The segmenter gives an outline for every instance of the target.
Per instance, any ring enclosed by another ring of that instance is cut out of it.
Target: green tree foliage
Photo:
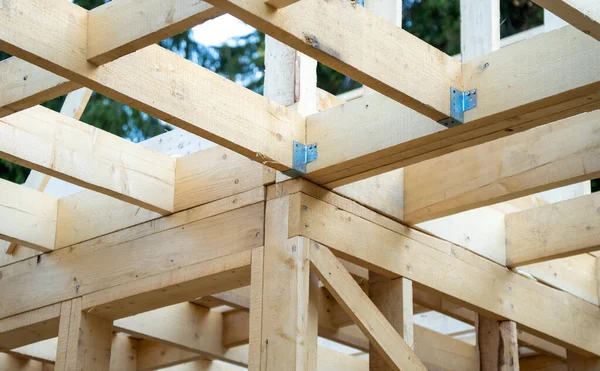
[[[255,32],[245,36],[233,38],[220,47],[205,47],[194,40],[189,30],[159,43],[164,47],[173,51],[196,63],[212,70],[260,94],[263,93],[265,34]],[[403,28],[421,39],[451,55],[460,53],[460,19],[459,0],[403,0]],[[80,121],[82,121],[122,137],[137,142],[169,130],[171,128],[153,117],[94,92]],[[501,36],[505,37],[542,24],[543,20],[543,11],[530,0],[501,0]],[[360,87],[361,84],[319,63],[317,68],[318,86],[334,95]],[[0,160],[0,177],[20,183],[25,180],[29,170],[14,164]],[[89,10],[103,4],[107,0],[74,0],[75,3]],[[59,111],[65,97],[61,97],[45,103],[46,107]],[[600,190],[600,180],[592,181],[592,187],[596,190]],[[8,55],[0,51],[0,60],[6,59]]]

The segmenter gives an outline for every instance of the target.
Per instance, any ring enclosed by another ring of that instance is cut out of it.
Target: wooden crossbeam
[[[95,313],[101,312],[106,317],[137,314],[138,306],[145,308],[145,300],[140,303],[126,296],[122,304],[105,307],[100,305],[116,294],[109,288],[128,282],[132,285],[131,290],[142,290],[141,279],[147,277],[149,288],[161,283],[159,273],[165,273],[178,267],[187,267],[211,259],[245,251],[262,245],[264,206],[261,199],[246,200],[246,204],[233,203],[233,197],[224,199],[164,218],[157,222],[152,221],[141,224],[131,229],[121,231],[76,245],[4,267],[0,270],[4,276],[0,283],[0,290],[5,298],[0,305],[0,318],[83,295],[89,307],[96,306]],[[181,286],[183,300],[192,300],[202,294],[187,291]],[[234,286],[220,290],[216,287],[210,294],[235,288],[239,282],[233,279],[229,284]],[[35,278],[40,271],[44,271],[44,280]],[[95,269],[106,262],[100,275]],[[171,296],[174,301],[179,297],[176,289]],[[244,277],[244,270],[240,269],[237,274]],[[27,284],[34,281],[38,283],[34,286]],[[155,294],[165,303],[160,293]],[[120,261],[120,265],[113,265],[114,261]],[[19,289],[23,285],[27,285],[27,289]],[[173,255],[174,248],[178,255]],[[134,255],[135,259],[127,258]],[[193,273],[195,268],[189,268]]]
[[[426,370],[425,366],[420,361],[409,346],[389,323],[348,272],[326,247],[311,241],[310,246],[310,256],[311,266],[315,268],[318,276],[325,285],[332,293],[340,304],[353,319],[391,367],[395,370]]]
[[[403,276],[423,286],[449,296],[466,307],[483,313],[496,319],[509,319],[530,332],[568,348],[587,354],[600,354],[597,338],[600,326],[600,310],[596,305],[521,276],[455,245],[404,227],[396,226],[384,227],[364,219],[369,214],[363,214],[359,217],[340,208],[349,209],[341,202],[332,205],[305,195],[300,195],[298,215],[293,233],[305,236],[331,247],[340,257],[389,277]],[[559,323],[553,320],[557,315],[569,320]],[[333,194],[317,196],[322,199],[335,198]],[[487,292],[503,300],[490,300]],[[555,309],[551,313],[544,310],[550,306]]]
[[[470,72],[465,77],[465,87],[478,89],[478,107],[465,113],[467,123],[443,132],[443,127],[433,121],[383,97],[364,97],[307,117],[307,143],[319,142],[319,160],[308,164],[307,180],[332,188],[468,147],[511,135],[518,132],[600,107],[600,66],[594,62],[600,58],[600,47],[596,41],[571,27],[566,27],[506,47],[466,63],[463,70]],[[514,74],[513,60],[523,61],[519,64],[522,73]],[[538,84],[539,79],[544,79],[549,84]]]
[[[575,27],[598,40],[600,40],[600,9],[596,3],[585,0],[534,0],[534,2],[556,15]]]
[[[107,3],[93,9],[89,13],[87,37],[88,41],[88,60],[96,64],[101,65],[187,30],[197,25],[221,15],[222,11],[202,1],[194,0],[154,0],[142,2],[138,0],[119,0]]]
[[[561,202],[506,215],[506,234],[507,266],[519,266],[593,251],[600,250],[600,193],[592,194]]]
[[[1,157],[5,159],[47,174],[120,199],[154,211],[165,214],[173,211],[175,163],[172,158],[146,149],[136,144],[40,106],[38,106],[0,119]]]
[[[287,171],[292,167],[293,140],[304,142],[304,118],[290,109],[281,106],[179,56],[156,45],[152,45],[99,67],[87,62],[87,11],[69,2],[49,3],[42,0],[29,0],[12,3],[0,15],[0,49],[105,95],[235,151],[278,170]],[[64,32],[58,34],[52,25],[65,24]],[[41,13],[46,17],[44,22],[37,21]],[[67,55],[60,53],[65,50],[74,51]],[[43,34],[48,36],[41,38],[34,36]]]
[[[35,190],[10,182],[0,179],[0,236],[9,242],[21,244],[39,251],[49,251],[54,250],[55,244],[58,204],[58,199]]]
[[[76,90],[79,86],[78,84],[71,82],[67,79],[54,74],[42,68],[15,57],[11,57],[0,62],[0,78],[3,82],[3,88],[0,92],[0,117],[2,117],[34,106]]]
[[[496,203],[553,188],[594,178],[600,176],[600,164],[596,160],[600,154],[600,142],[596,133],[600,128],[600,109],[551,124],[488,143],[466,149],[410,166],[405,169],[405,220],[410,223],[417,223],[471,209]]]
[[[450,113],[448,97],[450,86],[460,87],[462,83],[461,78],[461,64],[442,52],[430,46],[398,27],[373,14],[364,8],[343,0],[329,1],[300,1],[293,5],[276,11],[271,7],[259,1],[247,0],[209,0],[208,2],[218,7],[267,34],[287,44],[293,48],[378,91],[436,120],[448,117]],[[357,33],[368,37],[347,37]],[[390,45],[393,45],[394,54],[390,55]]]

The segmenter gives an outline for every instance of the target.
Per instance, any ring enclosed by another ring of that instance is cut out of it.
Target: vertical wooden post
[[[484,1],[478,0],[460,0],[461,22],[461,56],[463,63],[496,50],[500,48],[500,13],[499,0],[488,0]]]
[[[403,277],[395,279],[391,279],[377,274],[373,272],[369,272],[369,296],[376,306],[409,346],[412,350],[414,347],[413,305],[412,289],[412,281]],[[387,363],[374,346],[370,343],[369,356],[369,369],[372,371],[384,371],[391,370]]]
[[[87,314],[81,310],[81,297],[62,303],[60,318],[58,342],[55,371],[108,371],[110,366],[110,360],[112,336],[112,321]]]
[[[251,335],[252,353],[250,357],[249,370],[307,370],[316,371],[318,318],[317,295],[317,279],[310,271],[310,262],[308,256],[308,244],[303,237],[288,237],[288,224],[291,218],[290,213],[299,212],[299,198],[293,195],[267,201],[266,209],[265,238],[262,286],[262,304],[258,303],[260,287],[252,287],[251,292],[251,317],[258,317],[257,308],[261,305],[260,352],[259,356],[256,342],[258,329],[256,325],[252,326]],[[253,281],[256,275],[253,268]]]
[[[518,345],[516,323],[511,321],[503,321],[499,322],[479,315],[477,323],[477,345],[479,349],[480,359],[480,367],[481,371],[519,371],[519,362]]]
[[[125,335],[114,334],[112,338],[109,371],[137,371],[137,362],[138,340],[137,340]]]

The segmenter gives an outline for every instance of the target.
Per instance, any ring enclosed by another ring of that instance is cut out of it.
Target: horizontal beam
[[[588,354],[600,354],[600,308],[588,302],[521,276],[455,245],[412,230],[407,233],[399,233],[371,222],[334,206],[305,195],[299,194],[297,218],[289,218],[298,222],[291,226],[289,235],[302,235],[332,248],[340,257],[392,278],[403,276],[429,289],[447,296],[467,307],[492,318],[512,320],[529,332],[555,342],[573,350]],[[556,315],[565,319],[559,323],[555,321]],[[545,311],[549,306],[553,308],[552,313]]]
[[[221,15],[222,11],[202,1],[194,0],[154,0],[141,2],[137,0],[121,0],[107,3],[95,8],[89,12],[88,29],[88,60],[98,65],[106,63],[145,47],[156,43],[185,31],[197,25]]]
[[[55,245],[58,204],[58,199],[33,189],[0,179],[0,235],[3,239],[23,245],[42,252],[54,250]],[[31,146],[26,149],[31,150]]]
[[[407,106],[435,120],[450,117],[449,91],[451,86],[462,88],[461,63],[366,9],[346,1],[300,1],[293,5],[276,11],[262,1],[246,0],[207,0],[212,4],[231,14],[237,18],[299,51]],[[363,37],[347,37],[358,33]],[[390,55],[390,45],[393,51]]]
[[[0,92],[0,118],[21,110],[29,108],[55,98],[66,94],[79,88],[78,84],[71,82],[67,79],[54,74],[44,69],[17,58],[11,57],[0,62],[0,80],[3,81],[3,88]]]
[[[319,159],[308,165],[307,179],[331,188],[420,162],[431,158],[514,134],[518,132],[578,114],[600,108],[600,66],[594,62],[600,58],[600,46],[597,41],[571,27],[565,27],[506,47],[465,64],[465,88],[477,89],[478,107],[465,113],[466,124],[439,132],[441,125],[437,129],[434,122],[382,97],[364,97],[307,117],[307,143],[319,142]],[[520,74],[514,74],[514,60],[519,60]]]
[[[562,19],[583,32],[593,37],[597,40],[600,40],[600,8],[597,3],[591,2],[587,0],[534,0],[535,3],[551,12]]]
[[[581,197],[506,215],[506,235],[507,265],[512,267],[534,263],[600,250],[600,192]]]
[[[157,45],[152,45],[99,67],[87,62],[87,45],[88,11],[68,2],[62,2],[50,4],[42,0],[27,0],[5,4],[5,9],[0,14],[0,49],[100,93],[230,149],[260,163],[267,164],[276,170],[287,171],[292,167],[293,140],[304,142],[304,118],[293,110],[283,107]],[[56,33],[55,24],[65,25]],[[40,13],[45,17],[43,22],[39,21]],[[36,35],[47,35],[43,39]]]
[[[0,157],[41,172],[160,213],[169,213],[173,211],[175,162],[172,158],[149,150],[129,141],[43,107],[38,106],[0,119]]]
[[[97,316],[118,316],[135,314],[138,305],[144,306],[144,295],[139,293],[142,279],[148,277],[148,290],[154,290],[153,286],[165,284],[159,280],[161,272],[172,276],[171,271],[250,249],[261,246],[263,242],[264,206],[261,199],[245,199],[246,204],[232,203],[234,199],[242,200],[234,196],[120,231],[17,263],[0,268],[3,278],[0,282],[0,291],[5,299],[0,304],[0,319],[8,316],[84,295],[84,305],[96,306],[95,312]],[[129,288],[141,296],[136,301],[125,295],[120,304],[106,307],[99,306],[116,294],[110,289],[127,284],[133,285]],[[185,293],[191,296],[180,300],[191,300],[203,294],[197,292]],[[232,287],[210,292],[210,294],[235,288],[236,281],[231,280]],[[158,292],[147,296],[154,301],[154,296],[162,297]],[[122,262],[114,266],[115,261]]]
[[[405,168],[405,220],[409,223],[417,223],[492,204],[565,185],[595,178],[600,176],[600,163],[596,160],[600,154],[600,142],[597,134],[600,129],[600,110],[596,110],[488,143],[459,151]]]

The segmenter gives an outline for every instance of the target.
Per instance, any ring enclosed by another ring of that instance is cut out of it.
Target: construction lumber
[[[584,33],[593,37],[597,40],[600,40],[600,10],[597,5],[592,2],[585,0],[534,0],[534,2],[580,30]]]
[[[299,1],[300,0],[265,0],[265,4],[267,4],[277,9],[280,9],[286,7],[295,3]]]
[[[20,244],[44,252],[54,250],[57,224],[58,199],[35,190],[4,180],[0,179],[0,237],[8,241]]]
[[[134,337],[158,342],[199,354],[209,359],[218,359],[244,367],[248,365],[248,354],[238,349],[227,349],[223,344],[223,334],[224,324],[223,314],[191,303],[180,303],[140,314],[130,317],[119,319],[114,322],[115,329],[126,333]]]
[[[95,67],[87,61],[87,11],[69,2],[48,3],[42,0],[28,0],[10,4],[10,8],[0,14],[0,49],[105,95],[230,149],[259,162],[267,164],[275,170],[286,171],[292,167],[293,140],[304,142],[304,118],[290,109],[281,106],[179,56],[156,45],[152,45],[99,67]],[[64,24],[63,32],[56,32],[54,24]],[[44,14],[45,22],[38,21],[40,14]],[[60,52],[67,49],[73,52],[64,55]],[[34,35],[48,35],[41,39]]]
[[[79,120],[82,115],[89,100],[92,94],[92,91],[86,88],[82,88],[67,94],[60,113],[69,117]],[[51,177],[45,174],[32,170],[31,170],[24,184],[27,187],[43,192],[48,184]],[[4,244],[9,243],[5,250],[7,254],[13,254],[19,245],[14,242],[0,242],[0,251],[4,250]]]
[[[0,353],[0,367],[2,367],[2,370],[10,371],[54,371],[54,365],[34,360],[32,360],[5,353]]]
[[[520,371],[568,371],[566,363],[562,360],[558,359],[554,357],[543,355],[538,355],[530,357],[525,357],[520,359]]]
[[[1,268],[3,278],[0,282],[0,289],[5,299],[0,304],[0,318],[69,299],[76,296],[92,294],[90,302],[106,300],[103,295],[110,296],[112,286],[125,284],[134,280],[138,286],[132,285],[131,290],[142,289],[140,279],[149,277],[149,285],[162,273],[200,263],[216,258],[262,246],[264,205],[260,200],[249,200],[247,205],[232,204],[232,198],[227,198],[183,212],[91,240]],[[110,308],[98,307],[95,311],[104,310],[110,313],[130,310],[128,302],[135,309],[134,300],[124,300],[124,308],[116,306]],[[236,288],[236,282],[231,280],[232,287],[220,290],[213,291],[209,294]],[[202,294],[198,292],[186,300],[192,300]],[[43,274],[45,279],[36,279],[37,274]],[[104,267],[100,273],[97,269],[98,265]],[[30,286],[27,282],[36,282],[36,286]],[[237,274],[243,277],[244,271],[240,270]],[[110,262],[123,262],[117,266]],[[108,290],[104,295],[101,290]]]
[[[192,361],[203,359],[204,357],[196,353],[183,350],[183,349],[170,346],[160,343],[144,339],[139,339],[137,347],[137,367],[138,371],[147,371],[154,370]]]
[[[594,357],[592,358],[586,357],[571,351],[567,351],[567,361],[568,371],[596,371],[600,370],[600,357]]]
[[[315,275],[310,272],[307,241],[300,237],[292,237],[288,239],[288,222],[291,213],[297,206],[291,205],[288,196],[267,202],[265,214],[265,237],[263,269],[263,286],[260,299],[251,297],[251,304],[255,300],[261,300],[261,348],[253,347],[255,351],[260,350],[260,360],[256,364],[265,364],[267,369],[316,371],[316,359],[318,326],[317,289],[318,282]],[[251,295],[258,291],[251,289]],[[259,357],[256,353],[253,357]]]
[[[130,0],[117,0],[102,5],[89,12],[87,36],[87,55],[89,61],[98,65],[104,64],[185,31],[195,26],[223,14],[220,10],[202,1],[192,0],[154,0],[150,1]]]
[[[126,140],[40,106],[35,107],[0,119],[1,157],[5,159],[44,173],[163,214],[173,212],[175,165],[173,158],[151,151]]]
[[[405,220],[409,223],[418,223],[463,211],[496,203],[549,189],[598,177],[600,176],[600,165],[596,160],[600,155],[600,144],[597,133],[600,128],[600,110],[596,110],[524,132],[516,135],[462,150],[405,168]]]
[[[519,212],[506,215],[506,236],[507,266],[517,266],[541,262],[558,258],[586,253],[600,249],[600,192]]]
[[[24,109],[26,109],[71,92],[79,87],[79,85],[37,66],[15,57],[12,57],[7,59],[0,61],[0,80],[3,81],[3,88],[0,92],[0,118]]]
[[[61,309],[55,370],[59,371],[82,370],[109,370],[111,355],[112,329],[112,321],[94,316],[82,311],[82,301],[80,297],[61,303]]]
[[[405,105],[436,120],[448,117],[450,113],[448,97],[450,86],[461,87],[460,63],[393,24],[377,16],[366,9],[345,1],[300,1],[293,5],[276,11],[263,3],[250,0],[209,0],[208,2],[216,6],[297,50]],[[355,33],[357,29],[369,38],[351,38],[346,36]],[[389,56],[389,45],[394,45],[394,55]],[[333,26],[336,32],[331,32]]]
[[[370,272],[368,284],[368,294],[373,303],[410,348],[414,350],[415,346],[413,316],[413,289],[411,281],[403,278],[392,279]],[[384,358],[378,352],[378,351],[371,341],[369,352],[369,366],[370,370],[379,370],[384,371],[389,369]]]
[[[519,371],[519,353],[518,349],[516,324],[511,321],[498,321],[479,315],[477,326],[477,345],[479,349],[481,371],[493,371],[497,370],[508,371]]]
[[[419,116],[402,106],[396,107],[396,115],[406,115],[402,125],[395,124],[396,116],[381,109],[380,97],[373,97],[371,102],[365,97],[308,117],[307,122],[307,143],[319,142],[319,160],[308,164],[307,180],[332,188],[468,147],[511,135],[518,132],[599,108],[600,66],[594,62],[600,58],[600,47],[597,41],[571,27],[565,27],[555,31],[513,44],[467,63],[463,68],[465,75],[465,88],[477,88],[478,102],[477,108],[465,112],[466,124],[426,136],[412,135],[397,136],[404,126],[413,131],[427,121],[425,117]],[[514,73],[513,64],[514,60],[520,60],[519,73]],[[540,79],[548,84],[539,84]],[[342,147],[340,143],[351,144]],[[586,73],[575,72],[583,69]]]
[[[474,58],[490,53],[500,48],[500,9],[499,0],[482,1],[470,0],[465,0],[460,2],[461,28],[461,59],[463,63],[469,61]]]
[[[344,267],[327,247],[311,241],[310,246],[310,261],[320,279],[344,309],[353,319],[370,341],[377,349],[390,367],[394,370],[427,370],[408,345],[363,291]]]
[[[521,276],[457,246],[408,228],[404,233],[399,225],[390,230],[365,219],[367,213],[356,215],[348,211],[341,201],[332,205],[305,195],[300,195],[298,215],[292,234],[302,235],[332,248],[334,252],[344,259],[389,277],[405,277],[431,290],[441,293],[466,307],[487,315],[491,318],[512,320],[527,331],[573,350],[587,354],[598,354],[600,318],[600,308],[584,300]],[[494,293],[497,300],[490,299],[484,293]],[[557,323],[554,319],[559,316],[565,320]],[[336,198],[333,194],[319,199]],[[549,307],[553,308],[552,313],[545,311]],[[349,207],[356,209],[356,204]]]

